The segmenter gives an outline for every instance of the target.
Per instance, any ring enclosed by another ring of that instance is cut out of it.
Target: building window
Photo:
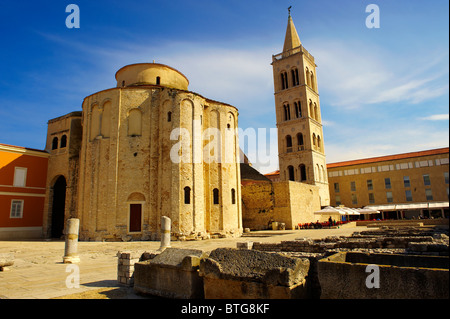
[[[352,184],[350,185],[351,187],[351,191],[356,191],[356,185],[355,181],[353,181],[349,184]]]
[[[373,184],[372,180],[367,180],[367,186],[368,190],[373,190]]]
[[[410,180],[409,176],[405,176],[403,177],[404,183],[404,187],[407,188],[411,187]]]
[[[67,145],[67,136],[65,135],[64,134],[61,138],[60,144],[60,148],[65,148]]]
[[[334,183],[334,189],[335,193],[339,193],[339,183]]]
[[[445,184],[449,184],[449,172],[444,172],[444,176]]]
[[[318,121],[319,121],[319,117],[318,108],[315,102],[314,103],[314,119]]]
[[[335,198],[336,206],[342,205],[341,204],[341,200],[340,195],[336,195]]]
[[[374,194],[372,193],[367,194],[369,195],[369,202],[370,204],[374,204],[375,203]]]
[[[286,152],[288,153],[292,152],[292,137],[289,135],[287,135],[286,138]]]
[[[23,216],[23,211],[24,201],[22,200],[13,200],[12,199],[11,204],[10,218],[22,218]]]
[[[288,77],[286,72],[282,72],[281,75],[282,90],[287,89],[288,87]]]
[[[431,183],[430,179],[429,174],[424,174],[423,177],[424,185],[427,186],[431,185]]]
[[[294,171],[294,167],[292,166],[288,166],[288,179],[291,181],[295,181]]]
[[[426,199],[427,200],[433,200],[432,190],[430,189],[425,189]]]
[[[387,201],[388,203],[392,203],[393,201],[393,197],[392,192],[386,192]]]
[[[291,70],[292,80],[293,86],[295,86],[299,85],[299,78],[298,69],[296,68]]]
[[[412,201],[412,194],[411,190],[406,190],[405,193],[406,201]]]
[[[213,188],[213,204],[219,204],[219,189],[215,188],[214,190]]]
[[[385,188],[387,189],[391,189],[391,183],[390,178],[385,178]]]
[[[186,204],[190,204],[190,196],[191,198],[190,194],[191,190],[190,187],[186,186],[184,189],[184,203]]]
[[[25,187],[26,185],[27,168],[25,168],[15,167],[14,178],[13,186],[16,187]]]
[[[158,77],[156,77],[156,85],[160,85],[161,83],[161,79],[158,75]]]
[[[303,135],[302,133],[298,133],[297,136],[298,151],[304,150],[304,144]]]
[[[284,120],[287,121],[291,119],[290,116],[290,108],[289,104],[285,104],[284,106],[283,104],[284,112]]]
[[[357,198],[356,194],[352,194],[351,198],[352,196],[352,204],[355,205],[357,204]]]
[[[306,171],[306,166],[303,164],[302,163],[299,167],[300,173],[300,181],[302,182],[307,180]]]
[[[167,122],[171,122],[172,114],[172,112],[168,112],[167,118]]]
[[[56,150],[58,147],[58,138],[56,137],[54,137],[52,141],[52,150]]]
[[[232,204],[236,204],[236,192],[234,188],[232,188],[231,191],[231,200]]]
[[[298,102],[294,102],[295,112],[296,118],[300,118],[302,117],[301,108],[301,103],[299,100]]]

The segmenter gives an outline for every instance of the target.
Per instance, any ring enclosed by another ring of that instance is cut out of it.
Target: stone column
[[[79,223],[79,219],[72,218],[67,220],[66,226],[65,247],[65,254],[63,260],[64,263],[76,263],[81,262],[77,251],[78,245]]]
[[[171,220],[169,217],[163,216],[161,219],[161,245],[158,251],[162,251],[166,248],[170,247],[171,235]]]

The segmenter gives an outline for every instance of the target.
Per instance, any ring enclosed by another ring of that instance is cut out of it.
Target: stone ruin
[[[389,228],[356,232],[349,237],[339,236],[332,236],[321,239],[298,238],[292,241],[283,241],[279,243],[245,242],[238,243],[236,248],[219,248],[209,252],[170,248],[163,251],[148,252],[137,254],[119,252],[118,273],[119,282],[133,286],[137,292],[172,298],[195,298],[260,299],[323,298],[335,299],[354,298],[448,298],[449,268],[449,243],[448,230],[437,230],[414,227]],[[376,265],[380,267],[383,289],[368,289],[365,284],[368,274],[365,270],[368,265]],[[180,286],[184,286],[185,291],[180,291]]]
[[[205,298],[210,299],[290,299],[307,298],[306,278],[308,274],[309,266],[309,260],[305,258],[294,258],[275,253],[267,253],[258,251],[227,248],[219,248],[212,251],[207,258],[201,260],[199,274],[204,280],[204,286]]]
[[[8,267],[13,265],[14,263],[14,254],[10,253],[1,253],[0,256],[0,271],[6,271],[10,269]]]

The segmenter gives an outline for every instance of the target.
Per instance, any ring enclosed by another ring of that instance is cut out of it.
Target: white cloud
[[[449,118],[449,114],[435,114],[430,116],[419,118],[422,120],[436,121],[447,120],[448,122]]]

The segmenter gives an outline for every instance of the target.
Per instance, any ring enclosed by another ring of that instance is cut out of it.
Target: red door
[[[141,230],[141,223],[142,217],[141,219],[142,209],[142,205],[140,204],[130,204],[130,215],[129,228],[129,232],[140,232]]]

